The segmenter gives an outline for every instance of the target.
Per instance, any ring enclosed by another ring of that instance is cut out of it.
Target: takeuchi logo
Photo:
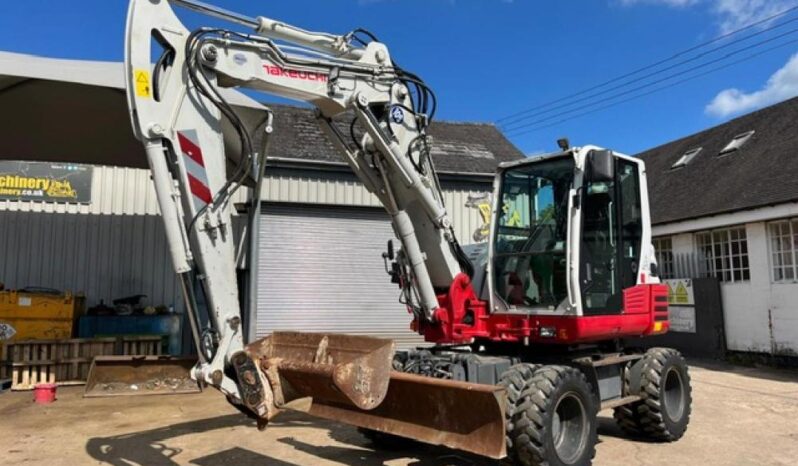
[[[263,65],[265,72],[272,76],[277,76],[310,81],[327,82],[328,80],[328,76],[321,73],[288,69],[274,65]]]

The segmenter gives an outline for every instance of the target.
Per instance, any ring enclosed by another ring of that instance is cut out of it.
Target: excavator
[[[630,435],[674,442],[684,434],[690,417],[691,391],[687,364],[678,351],[666,348],[640,349],[640,338],[668,332],[668,289],[660,283],[652,240],[644,162],[597,146],[571,147],[566,139],[558,141],[560,151],[500,165],[495,177],[488,241],[465,247],[458,243],[436,173],[428,131],[437,105],[435,94],[420,76],[400,66],[376,35],[360,27],[342,35],[314,32],[262,16],[254,18],[194,0],[131,0],[127,17],[125,63],[127,98],[134,134],[144,145],[175,271],[179,275],[198,360],[191,373],[199,384],[217,389],[262,428],[283,410],[297,410],[357,427],[378,446],[405,438],[525,465],[590,465],[595,454],[598,411],[612,409],[619,426]],[[256,301],[257,217],[274,117],[266,105],[254,124],[227,100],[231,88],[302,101],[315,107],[318,123],[361,183],[382,203],[399,245],[390,242],[381,260],[409,313],[410,325],[430,346],[397,353],[392,341],[364,336],[279,332],[249,343],[244,332]],[[199,13],[217,25],[188,30],[175,11]],[[233,234],[233,216],[238,210],[248,223],[242,236]]]

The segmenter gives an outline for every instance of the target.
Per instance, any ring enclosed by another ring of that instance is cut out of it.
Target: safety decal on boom
[[[146,98],[150,98],[151,94],[150,81],[150,75],[149,71],[141,69],[136,69],[133,73],[134,80],[136,93],[137,96]]]
[[[177,132],[179,146],[182,153],[187,174],[190,189],[192,194],[194,206],[197,212],[212,201],[212,197],[208,182],[202,151],[199,144],[196,130],[185,130]]]

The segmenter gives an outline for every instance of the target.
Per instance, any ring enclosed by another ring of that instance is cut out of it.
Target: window
[[[697,155],[701,152],[702,148],[703,147],[699,147],[694,149],[689,150],[682,155],[671,167],[673,169],[680,168],[685,166]]]
[[[619,158],[617,162],[617,183],[621,199],[618,204],[620,224],[618,230],[620,234],[621,245],[620,268],[620,281],[622,288],[633,287],[637,282],[637,273],[639,269],[640,250],[642,241],[643,224],[640,191],[639,164]]]
[[[738,150],[754,135],[755,131],[752,130],[745,133],[740,134],[734,137],[730,143],[728,144],[720,151],[719,156],[723,156]]]
[[[510,305],[532,307],[543,307],[554,309],[568,294],[566,278],[566,250],[568,218],[568,205],[573,182],[574,162],[571,157],[561,157],[543,162],[508,169],[503,173],[500,199],[502,207],[496,226],[494,266],[494,283],[497,293]]]
[[[695,233],[697,251],[704,256],[705,263],[709,274],[725,282],[736,282],[750,280],[750,274],[746,232],[745,227],[736,227],[732,228]]]
[[[669,237],[661,237],[659,238],[653,238],[652,243],[654,247],[659,271],[660,278],[665,279],[675,278],[674,269],[674,259],[672,245],[672,239]]]
[[[798,249],[798,219],[793,219],[770,223],[768,227],[769,234],[772,272],[772,280],[775,282],[794,282],[798,276],[796,260],[796,249]]]

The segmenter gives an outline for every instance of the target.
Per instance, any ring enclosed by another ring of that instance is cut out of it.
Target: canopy
[[[117,62],[107,62],[55,59],[5,52],[0,53],[0,159],[64,162],[148,168],[142,144],[133,137],[124,90],[124,64]],[[237,91],[226,89],[223,94],[252,129],[265,116],[263,105]]]

